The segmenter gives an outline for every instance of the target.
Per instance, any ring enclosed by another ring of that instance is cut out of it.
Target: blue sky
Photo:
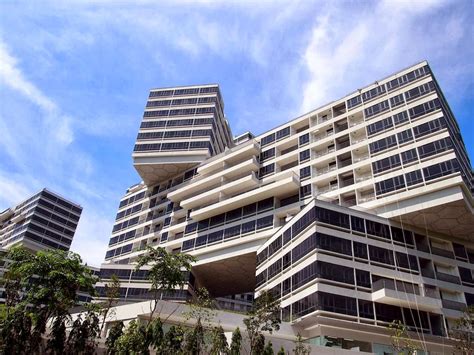
[[[219,82],[224,97],[226,114],[235,135],[250,130],[257,134],[419,61],[428,60],[459,122],[470,157],[474,156],[473,84],[474,80],[474,10],[472,1],[296,1],[199,1],[103,1],[98,4],[91,1],[42,1],[24,2],[4,0],[0,4],[0,210],[19,202],[45,186],[81,204],[84,209],[72,247],[90,264],[99,265],[103,259],[119,201],[127,187],[140,180],[132,165],[131,153],[149,89],[155,87]]]

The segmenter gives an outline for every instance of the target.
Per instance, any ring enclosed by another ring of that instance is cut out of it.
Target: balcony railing
[[[315,152],[315,158],[318,158],[333,152],[335,151],[335,149],[333,146],[332,148],[328,148],[321,151],[319,151]]]
[[[338,186],[336,185],[327,185],[329,186],[318,187],[317,195],[318,195],[331,191],[338,189]]]
[[[337,126],[336,124],[336,132],[338,133],[340,132],[348,129],[348,125],[346,122],[345,124],[339,125]]]
[[[435,279],[435,272],[433,270],[427,269],[423,269],[422,267],[421,271],[421,275],[424,277],[429,277],[427,278]]]
[[[439,293],[436,289],[432,288],[426,288],[425,286],[424,291],[424,296],[427,297],[439,299],[440,298]]]
[[[352,164],[352,160],[351,159],[347,159],[345,160],[340,161],[339,160],[338,165],[340,168],[348,166]]]
[[[351,144],[349,140],[339,143],[337,143],[337,149],[342,149],[350,146],[350,144]]]
[[[361,182],[372,178],[372,175],[370,174],[365,174],[367,175],[362,175],[355,178],[356,183],[357,182]]]
[[[341,205],[345,207],[349,207],[357,205],[356,204],[356,199],[354,198],[355,199],[343,200],[341,201]]]
[[[351,179],[341,180],[340,185],[341,189],[343,187],[349,186],[354,184],[354,180],[353,178],[349,178]]]
[[[371,201],[375,199],[375,194],[371,193],[373,194],[368,195],[364,195],[362,196],[358,199],[359,203],[362,203]]]
[[[448,282],[457,284],[461,284],[460,280],[458,276],[444,273],[436,271],[436,277],[438,280]]]
[[[444,299],[443,298],[442,303],[443,308],[445,308],[460,311],[464,311],[466,308],[467,307],[465,303],[460,302],[451,300]]]
[[[367,159],[369,158],[369,154],[364,154],[366,155],[358,156],[354,156],[354,157],[353,161],[356,162],[362,161]]]
[[[431,250],[432,254],[433,254],[449,258],[454,259],[454,253],[451,251],[435,247],[431,246]]]
[[[355,138],[351,139],[352,144],[356,144],[364,141],[367,140],[367,137],[362,137],[358,138]]]
[[[337,169],[337,166],[335,165],[331,165],[333,166],[327,166],[323,168],[317,169],[316,174],[316,176],[322,175],[331,171],[333,171]]]

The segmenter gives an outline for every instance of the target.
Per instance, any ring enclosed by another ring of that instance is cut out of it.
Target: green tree
[[[120,281],[116,274],[112,274],[110,282],[105,285],[105,293],[106,299],[103,303],[101,312],[102,318],[103,316],[102,323],[100,329],[100,334],[102,334],[108,316],[112,316],[113,314],[112,307],[118,303],[120,296]]]
[[[164,339],[163,354],[174,354],[174,355],[182,353],[182,345],[184,341],[184,330],[179,326],[171,326],[167,333],[165,335]]]
[[[282,347],[284,346],[281,346],[277,354],[278,355],[286,355],[286,352],[284,348]]]
[[[199,355],[204,350],[205,346],[205,332],[200,319],[198,319],[196,325],[187,332],[185,349],[187,354]]]
[[[250,347],[250,354],[261,354],[257,350],[263,351],[264,343],[261,349],[256,347],[260,344],[263,336],[262,332],[266,331],[271,334],[274,330],[279,331],[281,321],[280,316],[280,303],[269,291],[263,291],[255,301],[252,309],[249,313],[247,318],[243,319],[246,326]]]
[[[195,295],[189,305],[189,311],[184,313],[185,320],[195,320],[196,324],[193,328],[189,328],[186,333],[186,350],[188,353],[199,354],[206,351],[206,339],[212,338],[212,336],[208,330],[211,325],[211,321],[215,316],[215,301],[211,298],[207,288],[199,288],[195,293]]]
[[[263,334],[258,334],[256,337],[254,346],[250,354],[253,355],[260,355],[264,354],[265,348],[265,338]]]
[[[149,320],[150,323],[158,306],[158,302],[162,297],[164,292],[171,292],[177,288],[181,288],[188,282],[185,272],[191,271],[191,263],[196,260],[192,255],[178,253],[178,254],[169,253],[163,248],[159,247],[155,248],[148,246],[146,253],[139,257],[136,270],[140,270],[143,266],[150,266],[148,273],[148,278],[151,283],[151,290],[154,300]]]
[[[148,335],[150,343],[153,349],[157,351],[158,353],[162,350],[164,341],[164,336],[163,325],[160,318],[157,318],[151,322],[148,327]]]
[[[224,354],[228,352],[228,345],[226,337],[223,330],[222,326],[217,326],[212,329],[211,334],[211,345],[210,354],[213,355],[217,355]]]
[[[269,341],[266,345],[263,352],[263,355],[274,355],[274,352],[273,347],[271,341]]]
[[[149,354],[149,343],[146,337],[146,329],[144,325],[139,323],[135,320],[132,320],[124,332],[115,342],[114,351],[119,354],[129,355],[140,354]]]
[[[105,343],[107,349],[107,353],[111,355],[112,355],[116,354],[115,347],[116,341],[122,336],[123,332],[124,325],[123,322],[115,322],[111,328]]]
[[[98,315],[99,314],[96,305],[91,305],[84,316],[80,315],[76,318],[68,335],[66,353],[72,354],[77,353],[85,355],[95,354],[97,345],[96,340],[100,334],[100,321]]]
[[[94,294],[94,285],[97,280],[90,269],[83,265],[80,256],[76,253],[57,250],[40,251],[35,254],[22,247],[12,248],[5,257],[9,260],[8,269],[3,278],[3,283],[9,287],[8,303],[5,317],[1,322],[0,326],[2,351],[9,353],[37,353],[41,351],[42,338],[45,334],[48,319],[53,319],[54,330],[51,336],[59,338],[52,340],[49,344],[50,351],[60,352],[63,335],[61,322],[66,321],[70,315],[70,309],[78,303],[78,290]],[[57,349],[50,349],[56,345],[60,347]],[[19,298],[20,290],[23,297]]]
[[[473,342],[474,332],[473,323],[474,325],[474,306],[469,306],[464,312],[462,316],[456,322],[454,327],[450,332],[450,336],[457,341],[456,349],[463,354],[473,354],[474,352]]]
[[[232,335],[230,349],[230,355],[239,355],[241,350],[242,335],[241,334],[239,327],[238,327],[233,331]]]
[[[311,353],[311,349],[310,347],[305,345],[302,338],[300,334],[298,332],[297,337],[295,343],[295,348],[293,349],[293,353],[296,355],[308,355]]]
[[[397,353],[402,354],[413,354],[418,348],[416,344],[410,337],[408,333],[408,329],[406,325],[399,320],[395,320],[389,324],[389,329],[391,333],[391,339],[392,347]]]

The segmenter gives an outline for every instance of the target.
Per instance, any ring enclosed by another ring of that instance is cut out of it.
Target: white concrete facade
[[[314,199],[329,202],[349,214],[360,213],[378,216],[379,222],[413,232],[413,242],[397,244],[398,235],[389,234],[391,251],[417,257],[418,275],[411,270],[405,276],[395,263],[392,269],[338,255],[318,254],[301,262],[292,272],[309,265],[309,260],[343,265],[368,272],[376,276],[365,291],[322,284],[316,279],[293,296],[281,298],[283,307],[315,293],[356,294],[355,298],[382,304],[412,307],[415,303],[422,310],[440,315],[441,329],[444,335],[463,305],[471,304],[474,251],[473,181],[471,167],[456,121],[427,63],[421,62],[258,136],[246,133],[232,140],[222,111],[216,108],[210,127],[216,141],[222,143],[199,162],[190,162],[188,150],[168,152],[155,151],[147,152],[152,169],[141,167],[142,151],[134,152],[134,165],[145,181],[130,188],[122,199],[102,270],[104,282],[116,270],[122,270],[123,298],[130,301],[146,300],[148,285],[145,275],[133,271],[133,264],[146,246],[161,246],[172,252],[185,252],[197,256],[188,287],[169,298],[183,300],[192,295],[194,287],[206,286],[215,297],[255,291],[255,286],[272,289],[285,280],[284,273],[262,283],[258,280],[263,266],[272,264],[270,259],[257,266],[256,254],[272,243]],[[193,111],[181,111],[170,118],[171,107],[167,114],[146,114],[139,133],[148,132],[143,123],[166,121],[166,129],[158,128],[156,144],[163,144],[168,121],[183,119],[181,130],[186,130],[186,124],[201,117],[197,112],[202,88],[213,85],[151,90],[168,93],[150,101],[172,101],[176,90],[194,89],[189,97]],[[359,317],[334,323],[341,315],[334,311],[320,315],[316,309],[315,317],[306,317],[303,329],[319,329],[305,335],[322,343],[327,342],[326,336],[333,338],[335,333],[329,330],[347,324],[349,328],[361,323]],[[404,293],[406,300],[397,296],[389,286],[371,290],[375,283],[383,278],[430,286],[428,292],[437,292],[438,298],[425,298],[424,286],[416,293]],[[384,249],[386,241],[328,228],[327,235]],[[383,333],[385,327],[374,320],[367,330],[346,333],[347,338],[365,341],[375,333]],[[421,273],[426,261],[437,277],[427,280]],[[162,174],[172,164],[182,164],[175,174]],[[217,88],[213,99],[217,107],[224,108]],[[445,336],[431,334],[433,343],[445,341]],[[165,111],[154,106],[146,111]],[[328,227],[315,227],[308,234]]]

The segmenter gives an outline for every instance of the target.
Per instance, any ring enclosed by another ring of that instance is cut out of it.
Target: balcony
[[[252,157],[260,152],[260,146],[255,140],[251,140],[251,141],[244,143],[226,151],[207,160],[205,164],[197,168],[197,172],[200,174],[208,174],[215,170],[222,169],[226,164],[231,165],[244,160],[244,159]]]
[[[356,183],[368,180],[372,178],[372,176],[369,172],[369,174],[366,174],[358,176],[355,179]]]
[[[394,280],[379,280],[374,282],[372,288],[372,301],[376,302],[380,302],[396,306],[399,306],[411,308],[415,308],[426,311],[432,311],[439,310],[443,307],[440,299],[427,296],[429,295],[422,296],[408,291],[416,292],[416,290],[398,289],[397,288]]]
[[[195,196],[196,192],[200,192],[214,186],[221,181],[222,178],[230,179],[236,176],[241,175],[246,172],[258,171],[259,164],[256,158],[252,156],[252,158],[244,161],[238,164],[223,170],[210,176],[193,179],[189,184],[169,193],[167,197],[172,201],[177,202],[189,196]]]
[[[334,185],[331,185],[320,187],[317,188],[317,192],[316,195],[318,196],[325,193],[338,189],[338,185],[336,184],[332,184]]]
[[[467,308],[467,305],[464,303],[456,301],[444,299],[443,298],[442,303],[443,308],[445,308],[462,312]]]
[[[435,247],[431,246],[431,252],[436,255],[441,256],[448,258],[454,259],[454,253],[451,251]]]
[[[219,200],[222,195],[230,195],[238,193],[247,191],[256,187],[259,185],[259,181],[254,172],[249,175],[234,181],[231,181],[218,187],[213,189],[191,197],[187,199],[181,201],[180,205],[185,209],[191,209],[200,206],[204,204],[211,203]]]
[[[358,198],[358,202],[360,203],[363,203],[375,200],[375,194],[373,193],[371,194],[362,195]]]
[[[320,151],[316,151],[314,157],[314,158],[318,158],[324,156],[333,152],[335,152],[335,147],[329,147],[331,148],[327,148]]]
[[[358,156],[354,156],[353,161],[354,163],[359,162],[365,160],[369,158],[369,154],[368,153],[363,155]]]
[[[346,179],[341,179],[340,182],[340,186],[341,188],[349,186],[354,184],[354,178],[350,178]]]
[[[461,284],[460,280],[458,276],[441,272],[437,271],[436,272],[436,277],[438,280],[456,284]]]
[[[338,169],[336,165],[330,165],[332,166],[327,166],[316,170],[316,176],[319,176]]]
[[[273,196],[276,197],[283,196],[297,192],[300,186],[299,176],[292,171],[288,171],[278,175],[278,177],[275,181],[267,182],[261,182],[255,189],[236,195],[212,204],[206,205],[191,212],[190,216],[193,220],[198,221],[209,217],[215,214],[223,213],[239,207],[265,199]]]
[[[341,168],[348,166],[352,164],[352,159],[347,159],[343,160],[339,160],[338,163],[338,167]]]

